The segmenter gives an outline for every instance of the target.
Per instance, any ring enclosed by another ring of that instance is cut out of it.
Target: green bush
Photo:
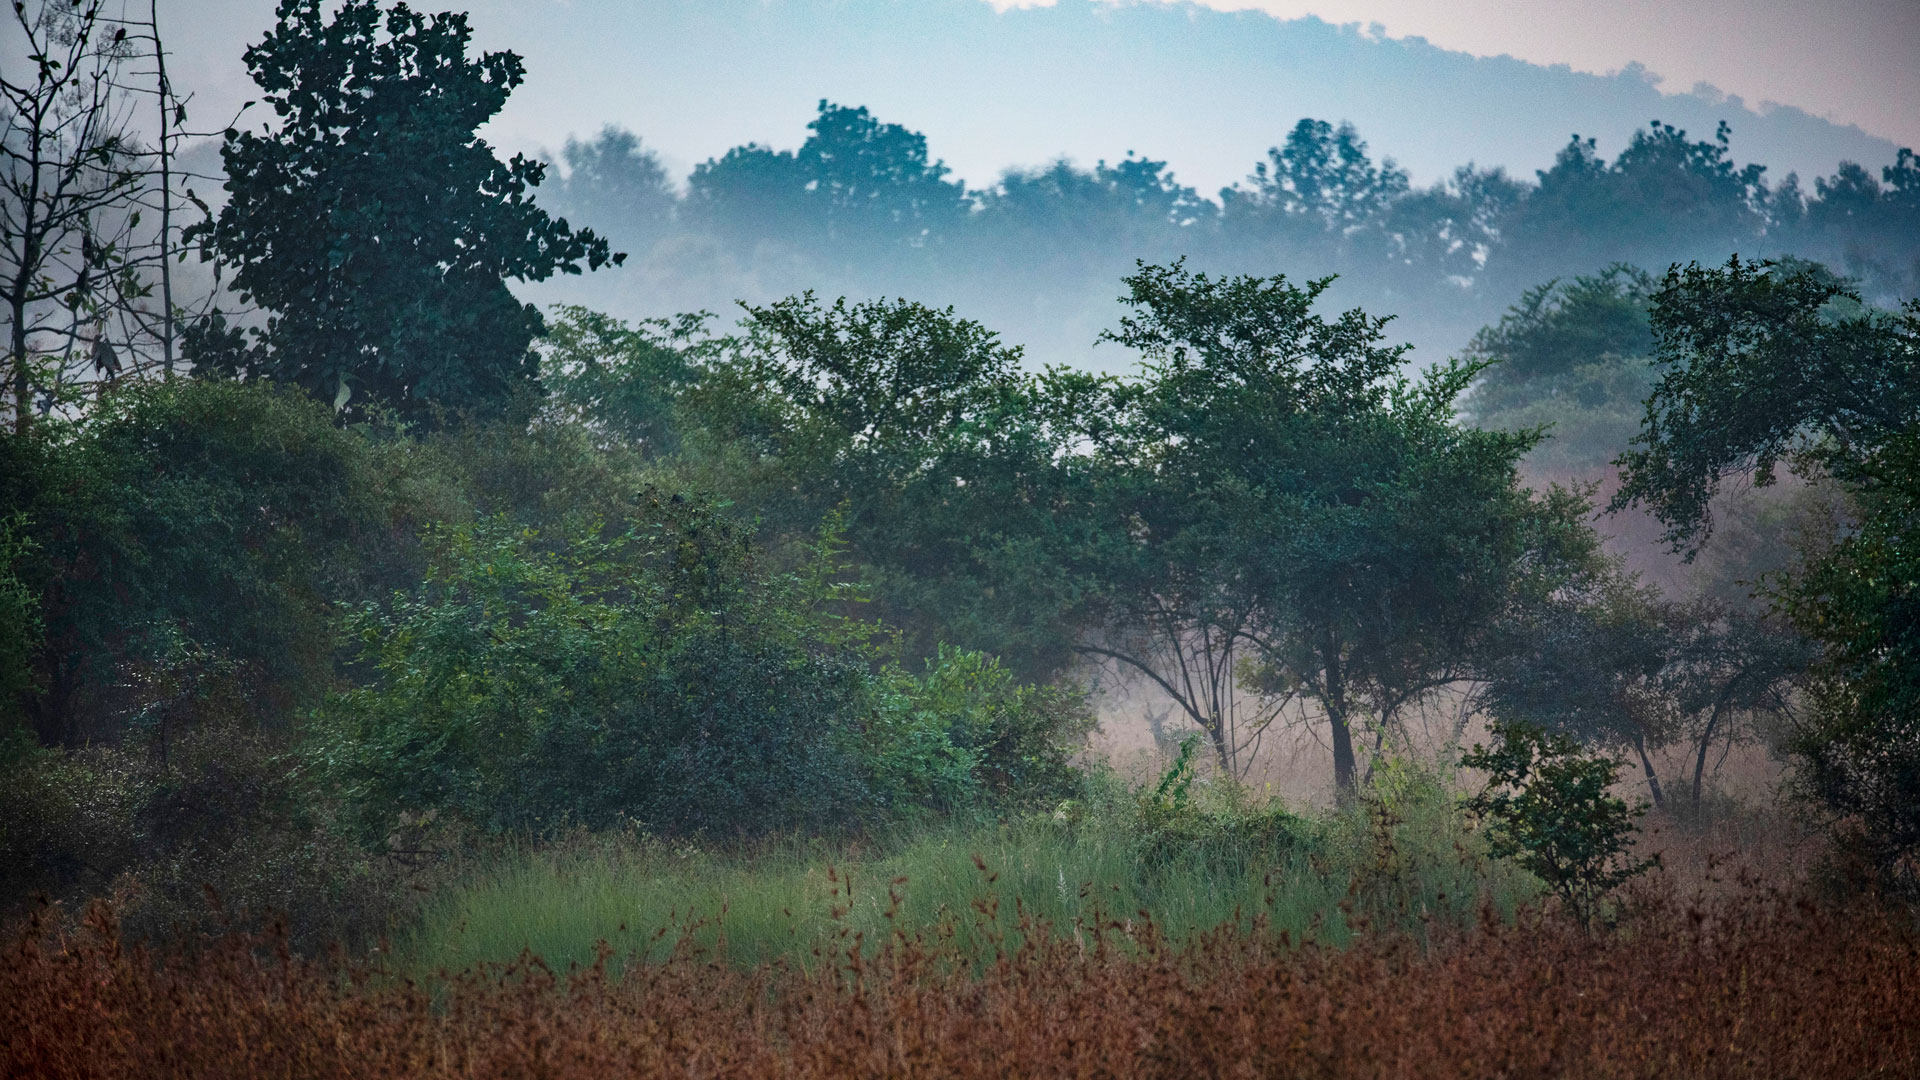
[[[25,514],[0,515],[0,740],[8,739],[18,728],[19,705],[32,683],[31,663],[43,633],[39,612],[39,597],[23,580],[21,570],[33,546],[27,534]]]
[[[603,828],[633,821],[656,833],[731,835],[795,829],[846,829],[886,818],[1046,800],[1071,780],[1069,745],[1090,723],[1084,700],[1068,691],[1017,686],[1004,668],[981,654],[943,650],[920,677],[875,660],[872,629],[839,614],[848,591],[833,582],[831,541],[801,573],[769,573],[758,567],[744,528],[710,504],[676,495],[652,497],[645,516],[623,532],[582,520],[552,531],[516,527],[502,518],[433,529],[428,581],[385,608],[368,606],[354,617],[371,683],[334,696],[315,727],[309,751],[318,770],[359,813],[363,834],[377,836],[400,814],[444,808],[488,831],[547,833],[576,826]]]
[[[369,606],[355,617],[366,660],[378,673],[371,685],[335,696],[317,726],[311,752],[318,767],[359,810],[370,835],[384,829],[399,812],[448,809],[489,831],[546,831],[574,825],[604,827],[634,818],[662,832],[750,831],[840,820],[869,801],[857,769],[834,727],[862,707],[865,669],[810,627],[790,581],[757,576],[742,532],[709,506],[676,496],[652,499],[653,521],[618,533],[588,521],[545,532],[494,519],[432,530],[428,581],[384,610]]]
[[[1632,805],[1608,793],[1617,778],[1619,762],[1585,750],[1577,740],[1530,724],[1496,720],[1492,729],[1497,743],[1490,749],[1477,745],[1462,758],[1462,765],[1488,773],[1487,788],[1468,802],[1469,809],[1489,822],[1490,847],[1495,857],[1512,858],[1547,885],[1583,923],[1595,918],[1607,893],[1658,863],[1657,859],[1635,860],[1629,854],[1636,818],[1645,812],[1645,805]]]
[[[920,805],[951,811],[971,808],[1032,808],[1048,805],[1072,793],[1077,779],[1070,758],[1094,724],[1087,696],[1071,687],[1022,685],[1001,662],[980,652],[941,645],[918,677],[893,668],[876,681],[875,705],[866,723],[863,750],[875,777],[875,788],[897,805]]]
[[[244,701],[253,718],[286,714],[294,703],[315,697],[333,677],[334,600],[353,588],[361,553],[384,535],[388,501],[363,438],[335,427],[326,408],[285,389],[185,379],[117,388],[77,429],[51,426],[0,447],[0,503],[21,510],[19,539],[32,543],[33,558],[17,560],[16,580],[35,597],[43,633],[32,649],[33,690],[18,699],[42,743],[66,745],[121,736],[124,723],[144,710],[172,709],[213,689]]]

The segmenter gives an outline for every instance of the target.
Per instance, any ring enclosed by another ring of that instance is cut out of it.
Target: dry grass
[[[1643,897],[1622,929],[1595,937],[1550,917],[1488,923],[1424,949],[1402,934],[1333,949],[1226,931],[1179,950],[1162,945],[1152,927],[1111,920],[1040,934],[980,972],[952,962],[939,937],[896,941],[864,959],[849,938],[844,963],[741,971],[685,950],[664,964],[552,972],[534,958],[421,984],[296,958],[270,938],[229,937],[159,957],[121,944],[104,908],[70,932],[43,917],[11,939],[0,974],[0,1074],[11,1077],[855,1077],[859,1076],[1712,1077],[1912,1076],[1920,1073],[1920,943],[1909,913],[1862,905],[1835,908],[1752,890],[1708,908]]]

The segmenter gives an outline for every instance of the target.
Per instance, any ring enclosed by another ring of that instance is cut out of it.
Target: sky
[[[1690,0],[1593,2],[1472,0],[1203,0],[1205,5],[1077,0],[417,0],[416,7],[468,9],[480,48],[513,50],[526,57],[529,79],[485,134],[504,151],[539,153],[612,122],[641,134],[677,175],[743,141],[796,146],[819,98],[860,105],[927,134],[933,152],[973,185],[989,183],[1004,169],[1068,156],[1084,164],[1134,151],[1171,162],[1181,179],[1208,194],[1237,180],[1302,116],[1353,120],[1374,146],[1429,183],[1470,160],[1527,174],[1546,165],[1573,132],[1598,137],[1603,154],[1617,152],[1633,129],[1657,117],[1707,136],[1721,118],[1733,123],[1735,157],[1771,165],[1770,174],[1827,175],[1843,157],[1878,169],[1899,145],[1920,145],[1920,0]],[[217,129],[254,90],[238,58],[272,21],[272,0],[162,0],[177,85],[198,88],[194,121]]]
[[[1380,24],[1391,37],[1421,36],[1441,47],[1484,56],[1510,55],[1539,65],[1565,64],[1578,71],[1605,75],[1636,61],[1664,78],[1669,89],[1689,89],[1701,82],[1752,101],[1791,104],[1817,116],[1853,124],[1906,146],[1920,143],[1920,0],[1543,0],[1197,0],[1204,6],[1224,10],[1257,10],[1286,19],[1312,15],[1333,23]],[[1051,6],[1054,0],[993,0],[997,8]]]

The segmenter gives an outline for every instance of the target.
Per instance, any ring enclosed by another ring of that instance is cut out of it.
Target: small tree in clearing
[[[1644,802],[1632,804],[1609,794],[1621,764],[1605,756],[1586,752],[1575,739],[1529,724],[1498,720],[1492,725],[1496,743],[1491,749],[1478,745],[1462,757],[1462,765],[1488,773],[1488,785],[1466,805],[1489,824],[1488,837],[1495,857],[1512,858],[1547,885],[1583,925],[1591,923],[1605,896],[1624,882],[1658,864],[1658,857],[1634,860],[1627,851],[1639,817],[1647,810]]]

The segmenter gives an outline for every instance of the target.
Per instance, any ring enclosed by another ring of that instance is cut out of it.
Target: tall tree
[[[1514,605],[1543,597],[1592,561],[1594,543],[1581,497],[1557,489],[1538,499],[1518,483],[1515,463],[1539,435],[1480,431],[1454,423],[1454,401],[1478,369],[1456,361],[1414,380],[1401,372],[1406,347],[1386,345],[1382,320],[1355,309],[1329,321],[1313,311],[1330,281],[1298,286],[1282,277],[1210,278],[1176,266],[1143,268],[1127,280],[1133,311],[1110,337],[1143,354],[1146,375],[1127,395],[1116,433],[1096,442],[1131,479],[1124,533],[1131,556],[1118,561],[1116,621],[1137,624],[1136,610],[1173,609],[1192,624],[1238,639],[1265,668],[1248,681],[1266,691],[1299,692],[1319,702],[1330,730],[1336,790],[1350,794],[1361,779],[1355,733],[1387,739],[1404,710],[1433,690],[1482,670],[1495,630]]]
[[[1653,299],[1652,322],[1661,370],[1635,447],[1620,459],[1626,477],[1613,505],[1645,504],[1666,526],[1675,549],[1696,552],[1712,530],[1712,499],[1727,478],[1745,476],[1760,486],[1771,483],[1780,464],[1840,481],[1856,501],[1857,522],[1772,585],[1773,597],[1824,653],[1815,671],[1815,710],[1794,737],[1806,791],[1840,817],[1858,822],[1867,853],[1890,880],[1912,890],[1920,885],[1920,634],[1920,405],[1920,300],[1895,313],[1866,308],[1844,284],[1818,266],[1744,263],[1736,259],[1719,268],[1675,267]]]
[[[245,335],[218,323],[199,327],[190,339],[201,366],[294,382],[342,407],[355,395],[386,401],[413,419],[428,419],[435,409],[493,411],[537,377],[537,359],[528,346],[545,328],[537,308],[517,300],[506,285],[621,261],[598,236],[551,219],[530,197],[546,167],[519,154],[502,163],[475,131],[500,110],[525,75],[521,59],[508,51],[468,57],[471,34],[465,14],[422,15],[399,3],[384,12],[378,0],[349,0],[328,18],[322,0],[280,0],[275,27],[244,56],[278,123],[259,132],[229,130],[223,150],[230,199],[203,233],[210,256],[236,267],[235,287],[271,313],[264,328]]]
[[[841,106],[822,100],[805,142],[796,151],[778,151],[755,144],[735,148],[722,157],[697,165],[689,181],[689,207],[694,216],[749,245],[764,239],[827,245],[838,257],[875,255],[896,257],[938,242],[965,218],[969,206],[964,185],[949,179],[946,165],[930,157],[925,136],[901,125],[881,122],[864,107]]]
[[[677,200],[666,170],[655,151],[643,145],[639,137],[622,128],[607,125],[592,141],[566,140],[561,156],[568,173],[554,188],[551,201],[559,209],[606,234],[611,241],[641,250],[653,244],[670,225]]]
[[[1296,258],[1308,255],[1316,260],[1318,272],[1335,269],[1352,235],[1379,222],[1391,204],[1409,190],[1408,175],[1389,158],[1375,164],[1353,124],[1343,123],[1336,127],[1324,120],[1301,119],[1281,146],[1270,148],[1266,161],[1259,163],[1244,184],[1221,191],[1223,225],[1239,243],[1269,249],[1278,246]]]
[[[1538,185],[1500,226],[1506,241],[1499,261],[1496,285],[1513,291],[1553,277],[1618,262],[1660,265],[1687,258],[1721,259],[1738,250],[1747,250],[1765,234],[1769,193],[1762,181],[1764,165],[1736,165],[1731,155],[1729,127],[1722,122],[1711,139],[1691,140],[1684,130],[1656,121],[1636,133],[1611,164],[1600,155],[1596,140],[1574,136],[1549,169],[1538,172]]]
[[[1070,659],[1071,542],[1066,539],[1082,523],[1071,492],[1084,481],[1070,447],[1101,380],[1076,372],[1023,373],[1020,352],[978,323],[912,301],[819,302],[808,294],[750,309],[744,334],[716,343],[680,407],[697,431],[687,436],[691,455],[708,459],[711,478],[759,512],[763,529],[783,538],[809,537],[827,514],[842,513],[850,553],[874,582],[879,615],[910,634],[910,646],[930,654],[938,641],[993,650],[1025,677],[1056,676]]]

